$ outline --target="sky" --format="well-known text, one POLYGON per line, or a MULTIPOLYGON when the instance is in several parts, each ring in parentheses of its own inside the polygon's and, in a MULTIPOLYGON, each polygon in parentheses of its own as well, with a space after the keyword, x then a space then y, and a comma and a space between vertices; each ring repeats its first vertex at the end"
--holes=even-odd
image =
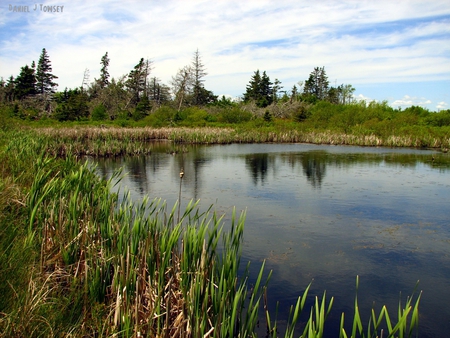
POLYGON ((354 98, 372 101, 386 101, 394 108, 418 105, 433 111, 450 109, 450 0, 335 0, 271 0, 215 0, 211 1, 191 0, 112 1, 100 0, 91 1, 65 0, 32 2, 25 0, 0 0, 0 75, 5 79, 20 74, 20 68, 38 59, 44 47, 47 51, 60 90, 82 86, 85 69, 89 70, 90 82, 99 77, 101 57, 107 52, 110 59, 109 74, 115 78, 128 74, 142 58, 153 61, 151 77, 155 76, 168 85, 179 69, 192 62, 193 55, 197 48, 208 74, 205 78, 205 88, 217 95, 241 97, 255 70, 265 71, 272 81, 278 79, 286 91, 307 79, 315 67, 324 67, 331 86, 350 83, 355 89, 354 98))

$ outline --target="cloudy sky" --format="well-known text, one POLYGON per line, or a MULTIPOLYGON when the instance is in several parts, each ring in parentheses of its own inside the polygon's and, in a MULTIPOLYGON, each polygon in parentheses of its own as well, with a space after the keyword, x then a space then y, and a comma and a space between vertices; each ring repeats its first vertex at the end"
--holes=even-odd
POLYGON ((324 66, 331 85, 351 84, 356 88, 355 97, 380 101, 387 100, 392 107, 420 105, 433 110, 450 109, 450 2, 446 0, 379 0, 375 1, 353 0, 332 1, 290 0, 227 0, 199 1, 195 0, 111 1, 102 0, 88 1, 54 1, 0 0, 0 75, 5 79, 18 75, 22 66, 38 60, 43 47, 48 52, 60 90, 81 86, 85 69, 89 69, 91 82, 99 76, 101 58, 107 51, 110 58, 109 72, 113 78, 129 73, 142 57, 153 61, 152 74, 167 84, 180 68, 190 63, 194 52, 198 49, 208 73, 204 87, 220 95, 241 96, 255 70, 265 70, 271 79, 279 79, 286 90, 290 90, 294 84, 307 79, 313 68, 324 66), (49 12, 47 6, 65 6, 58 12, 49 12), (29 12, 17 12, 15 6, 28 6, 29 12))

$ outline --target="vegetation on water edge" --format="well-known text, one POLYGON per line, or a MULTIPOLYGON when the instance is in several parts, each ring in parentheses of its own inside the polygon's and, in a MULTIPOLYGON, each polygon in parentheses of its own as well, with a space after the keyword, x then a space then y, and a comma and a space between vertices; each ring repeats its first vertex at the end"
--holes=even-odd
POLYGON ((418 107, 399 111, 382 104, 349 104, 342 106, 321 102, 311 108, 306 118, 300 122, 293 117, 274 117, 276 106, 267 108, 268 115, 259 108, 250 104, 232 108, 197 108, 191 107, 179 112, 169 107, 162 107, 140 121, 126 120, 104 121, 84 121, 60 123, 51 119, 42 119, 38 121, 28 121, 11 117, 4 106, 0 110, 0 122, 4 129, 19 125, 34 129, 40 134, 48 136, 53 142, 51 153, 58 154, 75 153, 80 155, 89 154, 101 156, 109 156, 130 153, 145 154, 145 143, 149 140, 169 140, 179 143, 229 143, 298 142, 322 144, 372 146, 437 148, 446 151, 450 146, 450 112, 430 113, 418 107), (246 119, 228 122, 222 116, 229 114, 248 114, 246 119), (73 149, 64 149, 69 146, 73 149))
MULTIPOLYGON (((210 211, 201 214, 193 201, 179 218, 175 216, 177 207, 169 208, 161 201, 144 199, 140 204, 110 192, 112 180, 105 182, 96 175, 94 170, 67 153, 61 158, 46 154, 48 138, 30 131, 12 129, 0 133, 1 152, 0 211, 0 336, 11 337, 63 336, 180 337, 255 337, 258 319, 262 310, 269 336, 293 337, 295 328, 301 324, 302 337, 322 337, 327 315, 332 310, 333 298, 316 298, 309 309, 305 304, 308 297, 309 285, 292 307, 284 335, 279 331, 277 322, 261 303, 267 302, 266 287, 270 275, 265 278, 263 263, 258 276, 238 275, 245 214, 233 215, 230 231, 224 232, 221 217, 210 211)), ((368 325, 363 325, 356 298, 353 319, 346 325, 343 313, 339 337, 378 336, 382 330, 392 337, 412 336, 416 332, 420 296, 408 298, 405 305, 400 304, 394 319, 384 306, 377 314, 373 309, 368 325)))

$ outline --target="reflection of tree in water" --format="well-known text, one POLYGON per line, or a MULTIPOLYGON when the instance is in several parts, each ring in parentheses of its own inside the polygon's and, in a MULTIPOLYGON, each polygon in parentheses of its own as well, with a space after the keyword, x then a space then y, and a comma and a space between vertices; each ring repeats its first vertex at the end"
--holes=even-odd
POLYGON ((261 184, 263 184, 266 176, 269 165, 269 157, 267 153, 261 153, 257 154, 247 155, 245 159, 246 163, 246 167, 250 170, 253 181, 256 186, 260 178, 261 184))
POLYGON ((307 152, 301 155, 301 162, 303 169, 304 174, 306 175, 307 179, 311 185, 315 188, 320 188, 323 180, 325 176, 326 168, 326 156, 327 156, 326 152, 307 152))
POLYGON ((196 147, 191 147, 187 153, 180 153, 173 155, 176 164, 173 167, 173 175, 178 178, 181 168, 183 168, 184 174, 183 182, 183 186, 190 187, 192 186, 193 192, 193 196, 189 196, 195 200, 197 200, 200 194, 202 182, 202 174, 203 168, 206 163, 210 161, 210 159, 206 158, 203 153, 196 147))
POLYGON ((138 188, 141 193, 146 193, 148 189, 147 166, 147 162, 148 156, 137 156, 135 157, 131 157, 127 162, 127 168, 128 174, 130 181, 136 184, 138 188))

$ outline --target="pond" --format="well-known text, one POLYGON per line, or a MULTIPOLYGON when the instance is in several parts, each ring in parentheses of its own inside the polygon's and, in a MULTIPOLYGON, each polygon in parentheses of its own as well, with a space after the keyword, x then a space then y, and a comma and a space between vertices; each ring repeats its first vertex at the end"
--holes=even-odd
MULTIPOLYGON (((133 198, 139 200, 145 195, 162 198, 171 207, 178 200, 181 167, 185 174, 181 183, 181 202, 184 207, 192 199, 200 199, 200 208, 206 210, 211 204, 216 212, 226 215, 225 221, 230 220, 234 205, 237 211, 247 210, 242 257, 243 266, 250 260, 250 272, 255 278, 262 262, 266 260, 266 271, 273 270, 268 291, 271 311, 274 315, 278 300, 278 318, 281 324, 288 316, 289 307, 312 281, 310 297, 327 292, 327 297, 335 297, 333 309, 326 325, 328 337, 337 335, 341 313, 345 311, 348 322, 353 317, 356 275, 360 278, 358 298, 363 321, 367 323, 373 303, 378 312, 383 304, 387 305, 390 314, 395 317, 400 299, 404 303, 420 280, 418 289, 423 291, 420 307, 419 337, 444 337, 450 330, 450 155, 429 150, 377 148, 299 144, 243 144, 202 146, 175 145, 169 142, 151 144, 152 152, 150 156, 96 160, 99 173, 108 178, 121 166, 127 174, 120 183, 120 190, 129 189, 133 198)), ((265 324, 261 323, 263 337, 265 324)))

